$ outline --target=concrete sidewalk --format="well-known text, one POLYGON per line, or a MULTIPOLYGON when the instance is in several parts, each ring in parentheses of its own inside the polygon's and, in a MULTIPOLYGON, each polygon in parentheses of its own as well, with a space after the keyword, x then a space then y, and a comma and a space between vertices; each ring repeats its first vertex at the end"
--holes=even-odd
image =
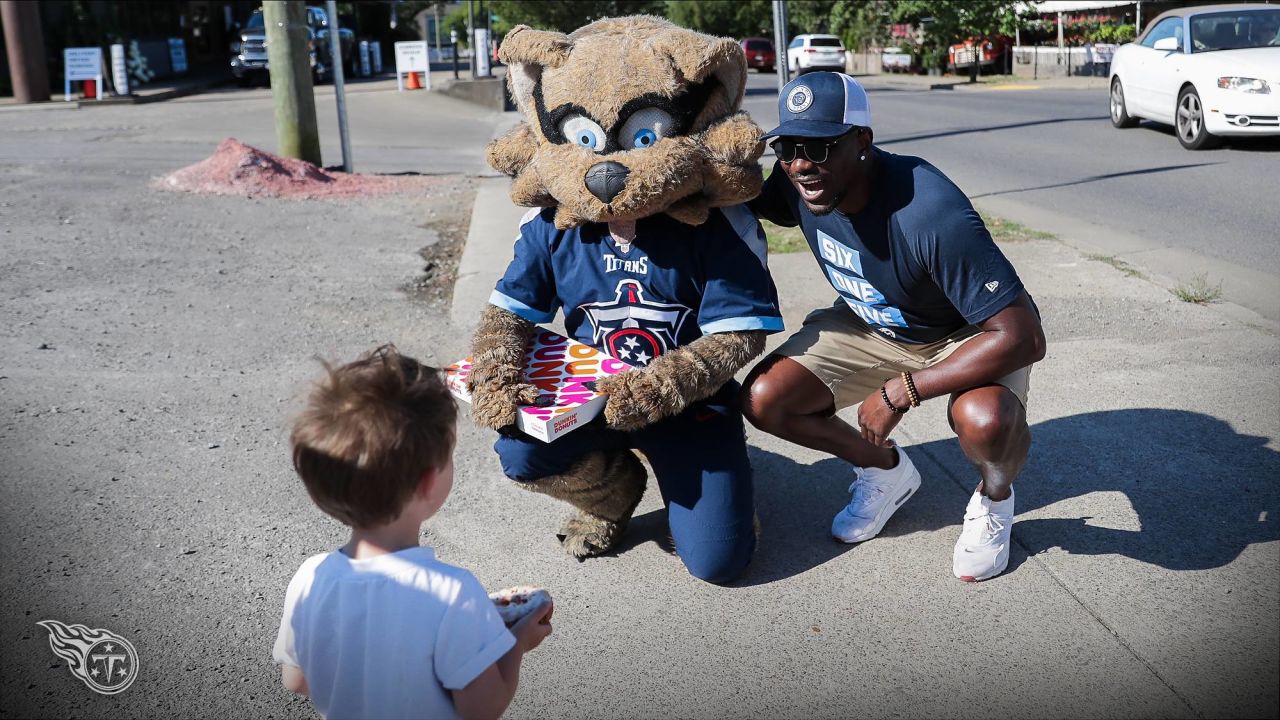
MULTIPOLYGON (((910 415, 895 433, 925 475, 924 487, 876 539, 858 546, 842 546, 828 538, 829 518, 845 504, 852 474, 845 464, 753 430, 750 434, 763 541, 749 576, 732 588, 700 584, 658 547, 665 530, 661 503, 651 486, 621 553, 580 564, 559 556, 552 534, 564 509, 550 501, 501 487, 488 433, 468 428, 462 444, 485 485, 525 537, 518 575, 503 552, 481 565, 481 576, 543 583, 557 596, 557 633, 527 671, 511 716, 829 717, 1275 717, 1280 579, 1278 389, 1274 375, 1280 342, 1226 307, 1183 304, 1158 285, 1130 277, 1058 241, 1029 241, 1004 246, 1044 314, 1050 353, 1034 370, 1029 412, 1035 446, 1019 484, 1014 553, 1007 574, 977 586, 958 582, 950 575, 950 555, 976 475, 946 426, 944 401, 933 401, 910 415)), ((510 205, 505 178, 481 181, 454 297, 453 322, 465 335, 505 266, 522 209, 510 205)), ((835 296, 806 252, 769 258, 790 331, 798 328, 805 313, 835 296)), ((479 515, 437 530, 444 535, 460 532, 479 515)))
MULTIPOLYGON (((0 716, 316 717, 306 701, 284 692, 269 657, 286 585, 303 558, 343 543, 346 531, 314 509, 288 463, 289 412, 318 370, 314 355, 343 360, 388 340, 430 363, 461 358, 492 284, 509 261, 521 211, 507 201, 507 180, 484 167, 483 142, 518 119, 433 93, 398 93, 384 79, 347 99, 358 171, 432 174, 457 180, 448 195, 311 202, 169 194, 150 190, 151 179, 203 158, 228 134, 267 149, 275 148, 269 92, 222 90, 169 102, 63 113, 0 113, 0 235, 0 318, 0 630, 9 649, 0 665, 0 716), (124 633, 137 647, 144 672, 126 694, 97 696, 69 675, 35 622, 51 618, 124 633), (466 202, 474 185, 477 197, 451 309, 418 302, 403 287, 424 271, 419 249, 435 241, 434 216, 466 202)), ((506 481, 491 450, 494 434, 460 422, 454 494, 424 533, 442 559, 471 569, 489 589, 533 582, 556 596, 555 634, 526 660, 510 718, 1273 717, 1277 715, 1280 469, 1280 340, 1222 305, 1183 305, 1157 284, 1131 277, 1060 242, 1030 241, 1005 247, 1044 313, 1050 353, 1033 374, 1030 415, 1036 445, 1018 489, 1016 544, 1007 574, 974 586, 950 577, 950 554, 975 477, 947 428, 940 400, 913 411, 895 433, 925 475, 922 489, 874 541, 847 547, 828 538, 830 517, 848 501, 849 469, 836 461, 752 430, 749 437, 764 538, 747 577, 728 588, 698 582, 668 553, 662 504, 651 487, 618 553, 579 564, 562 553, 553 536, 566 507, 506 481)), ((789 329, 834 295, 807 254, 770 258, 789 329)), ((326 165, 339 158, 331 90, 316 92, 326 165)))

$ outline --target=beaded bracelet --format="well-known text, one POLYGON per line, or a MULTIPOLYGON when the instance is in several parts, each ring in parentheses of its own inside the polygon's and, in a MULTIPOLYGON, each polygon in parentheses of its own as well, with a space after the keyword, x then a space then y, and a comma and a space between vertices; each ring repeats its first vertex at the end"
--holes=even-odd
POLYGON ((900 375, 907 393, 911 407, 916 407, 920 405, 920 401, 918 393, 915 387, 911 372, 903 371, 900 375))
POLYGON ((896 414, 905 414, 907 411, 906 407, 901 409, 895 406, 889 399, 885 386, 882 386, 880 391, 883 401, 892 412, 896 414))

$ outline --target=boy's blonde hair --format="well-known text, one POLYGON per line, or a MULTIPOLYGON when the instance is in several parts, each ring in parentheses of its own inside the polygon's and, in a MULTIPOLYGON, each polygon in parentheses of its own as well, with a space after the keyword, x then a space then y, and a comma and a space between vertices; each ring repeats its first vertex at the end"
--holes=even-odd
POLYGON ((323 362, 326 375, 312 390, 305 409, 297 418, 291 436, 293 465, 318 508, 351 527, 374 527, 394 520, 411 498, 425 473, 447 466, 455 438, 456 406, 440 371, 401 354, 389 343, 348 364, 336 368, 323 362))

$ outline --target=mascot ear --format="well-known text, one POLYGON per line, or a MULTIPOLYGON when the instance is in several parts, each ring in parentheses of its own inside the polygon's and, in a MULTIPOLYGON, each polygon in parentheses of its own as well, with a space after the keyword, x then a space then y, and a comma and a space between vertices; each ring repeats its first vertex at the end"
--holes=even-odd
POLYGON ((693 124, 693 131, 701 130, 713 119, 731 114, 739 108, 745 90, 747 70, 744 52, 736 41, 728 38, 718 38, 713 42, 707 42, 707 36, 689 30, 673 33, 666 33, 658 37, 654 43, 654 48, 669 57, 678 74, 691 84, 702 83, 713 77, 720 86, 710 95, 706 105, 693 124))
POLYGON ((528 118, 533 114, 532 97, 534 86, 540 78, 543 68, 558 68, 567 61, 572 45, 567 35, 557 32, 536 30, 524 25, 518 25, 506 34, 499 51, 499 58, 507 65, 511 92, 521 112, 528 118))

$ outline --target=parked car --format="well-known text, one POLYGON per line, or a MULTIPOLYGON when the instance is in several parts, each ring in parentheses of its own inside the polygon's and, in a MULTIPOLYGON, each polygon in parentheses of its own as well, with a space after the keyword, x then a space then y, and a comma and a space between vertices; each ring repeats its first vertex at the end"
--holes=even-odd
POLYGON ((1003 60, 1005 52, 1011 46, 1007 38, 995 37, 981 39, 971 38, 963 42, 952 45, 948 48, 948 65, 951 70, 959 75, 971 73, 974 58, 977 53, 975 47, 980 44, 981 48, 979 63, 979 75, 983 72, 999 72, 1003 70, 1003 60))
POLYGON ((1134 127, 1141 118, 1174 126, 1179 143, 1186 149, 1199 150, 1217 145, 1223 136, 1280 135, 1280 6, 1253 4, 1186 7, 1165 12, 1154 19, 1140 38, 1117 49, 1111 63, 1110 116, 1116 128, 1134 127))
POLYGON ((839 38, 833 35, 813 34, 802 34, 795 37, 790 43, 787 50, 787 60, 789 69, 798 76, 807 72, 823 70, 843 72, 846 66, 845 50, 839 38))
POLYGON ((748 69, 755 68, 761 72, 773 72, 776 61, 776 52, 772 41, 766 38, 751 37, 742 39, 740 43, 746 57, 748 69))
MULTIPOLYGON (((232 74, 243 84, 248 84, 257 76, 265 76, 268 71, 268 56, 266 46, 266 31, 261 7, 253 11, 244 27, 240 29, 238 39, 232 41, 230 48, 232 74)), ((327 15, 323 8, 308 6, 306 10, 310 61, 314 81, 318 83, 332 78, 331 51, 328 46, 330 31, 327 15)), ((352 30, 341 27, 339 37, 344 69, 350 76, 355 74, 355 36, 352 30)))

